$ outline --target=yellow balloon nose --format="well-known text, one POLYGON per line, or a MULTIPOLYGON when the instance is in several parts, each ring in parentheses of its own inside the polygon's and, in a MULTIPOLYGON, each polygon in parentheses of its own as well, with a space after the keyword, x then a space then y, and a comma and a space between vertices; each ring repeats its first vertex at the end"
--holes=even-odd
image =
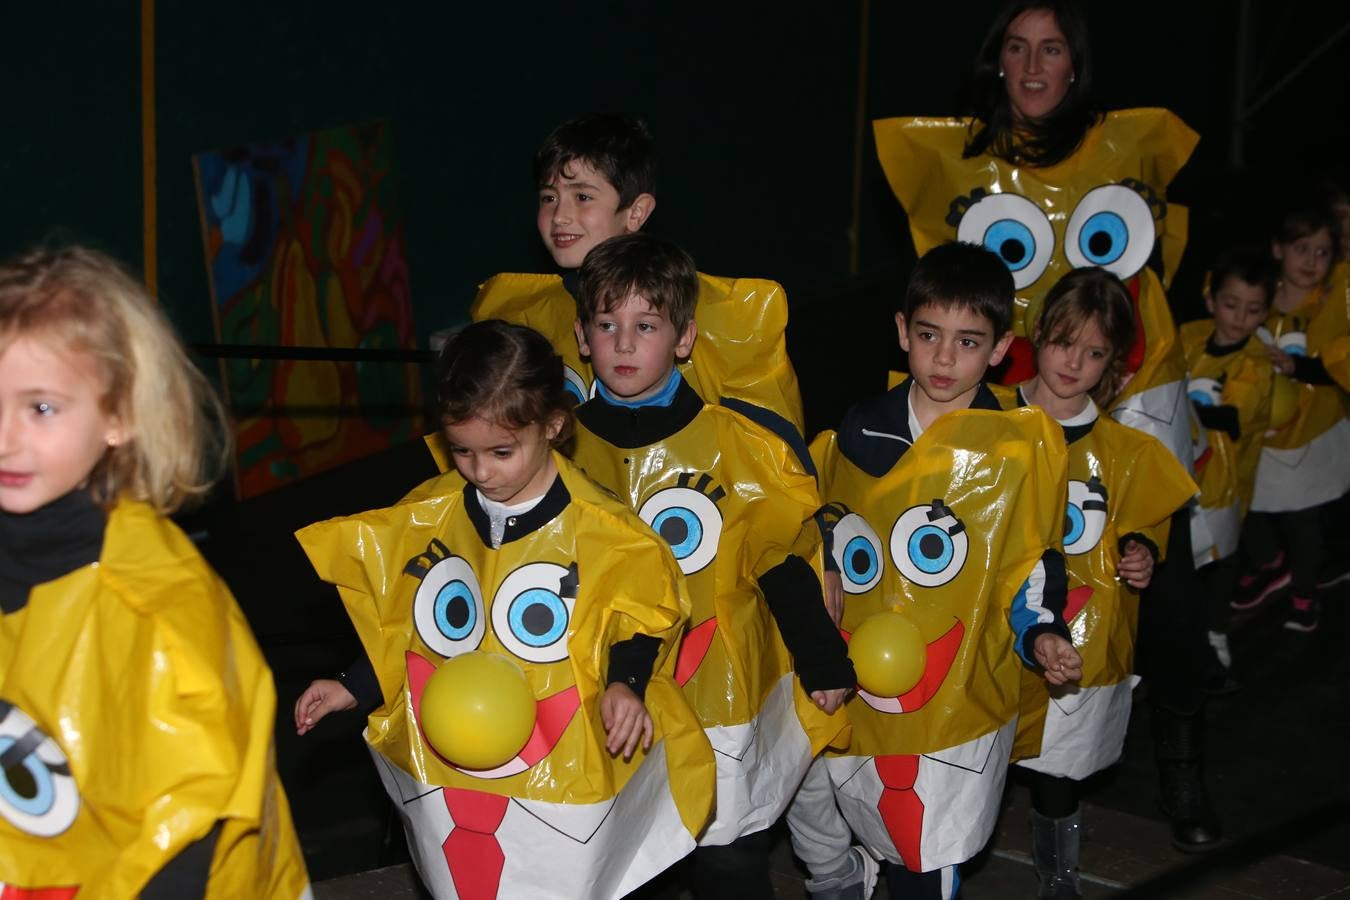
POLYGON ((870 693, 880 697, 894 697, 904 694, 918 684, 926 665, 926 644, 918 627, 903 614, 887 610, 867 618, 852 634, 849 646, 849 656, 853 661, 860 686, 870 693))
POLYGON ((518 665, 501 655, 483 651, 473 651, 452 658, 441 664, 428 680, 423 691, 420 709, 422 730, 433 748, 441 755, 462 768, 474 770, 492 769, 513 759, 525 745, 533 731, 536 715, 536 701, 525 674, 518 665))

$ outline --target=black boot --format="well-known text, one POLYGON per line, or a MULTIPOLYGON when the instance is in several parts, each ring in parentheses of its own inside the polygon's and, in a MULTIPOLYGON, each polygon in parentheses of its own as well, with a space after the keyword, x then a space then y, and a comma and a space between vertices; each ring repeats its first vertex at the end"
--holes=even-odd
POLYGON ((1039 881, 1038 898, 1050 898, 1054 900, 1078 900, 1082 897, 1078 871, 1081 824, 1081 809, 1063 818, 1052 818, 1039 814, 1033 809, 1030 813, 1032 828, 1032 847, 1035 866, 1039 881))
POLYGON ((1203 719, 1201 713, 1184 714, 1154 703, 1153 708, 1153 736, 1160 777, 1160 808, 1172 823, 1172 845, 1185 852, 1201 852, 1217 846, 1221 838, 1220 824, 1210 802, 1202 778, 1202 737, 1203 719))

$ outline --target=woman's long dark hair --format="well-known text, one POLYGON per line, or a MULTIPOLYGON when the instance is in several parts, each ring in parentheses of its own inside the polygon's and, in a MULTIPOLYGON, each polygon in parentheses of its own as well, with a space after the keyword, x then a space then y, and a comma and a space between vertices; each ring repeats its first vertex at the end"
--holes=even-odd
POLYGON ((977 119, 964 152, 965 158, 990 154, 1012 163, 1034 166, 1050 166, 1062 161, 1076 150, 1088 130, 1101 118, 1090 106, 1092 79, 1091 53, 1087 25, 1079 4, 1071 0, 1012 0, 993 22, 984 39, 962 101, 963 113, 977 119), (1049 10, 1067 41, 1074 77, 1062 101, 1045 119, 1033 123, 1029 131, 1017 134, 1004 79, 1000 77, 1000 57, 1007 29, 1017 17, 1029 10, 1049 10))

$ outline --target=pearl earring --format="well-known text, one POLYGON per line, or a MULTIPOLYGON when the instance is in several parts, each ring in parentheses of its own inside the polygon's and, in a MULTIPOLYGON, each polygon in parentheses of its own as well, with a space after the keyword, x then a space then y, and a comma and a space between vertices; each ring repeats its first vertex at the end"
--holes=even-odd
POLYGON ((1005 73, 1001 68, 998 72, 998 76, 1001 80, 1005 77, 1005 73))

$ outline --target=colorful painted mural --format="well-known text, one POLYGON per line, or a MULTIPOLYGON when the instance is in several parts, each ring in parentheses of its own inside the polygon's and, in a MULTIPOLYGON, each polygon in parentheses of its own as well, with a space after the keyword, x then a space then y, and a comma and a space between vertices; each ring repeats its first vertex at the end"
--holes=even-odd
MULTIPOLYGON (((394 183, 392 141, 387 122, 340 127, 268 143, 197 154, 194 163, 217 338, 221 344, 414 350, 416 343, 406 257, 406 226, 394 183)), ((237 422, 236 481, 238 496, 246 498, 421 434, 419 372, 416 366, 396 363, 243 359, 222 361, 225 393, 237 422)))

